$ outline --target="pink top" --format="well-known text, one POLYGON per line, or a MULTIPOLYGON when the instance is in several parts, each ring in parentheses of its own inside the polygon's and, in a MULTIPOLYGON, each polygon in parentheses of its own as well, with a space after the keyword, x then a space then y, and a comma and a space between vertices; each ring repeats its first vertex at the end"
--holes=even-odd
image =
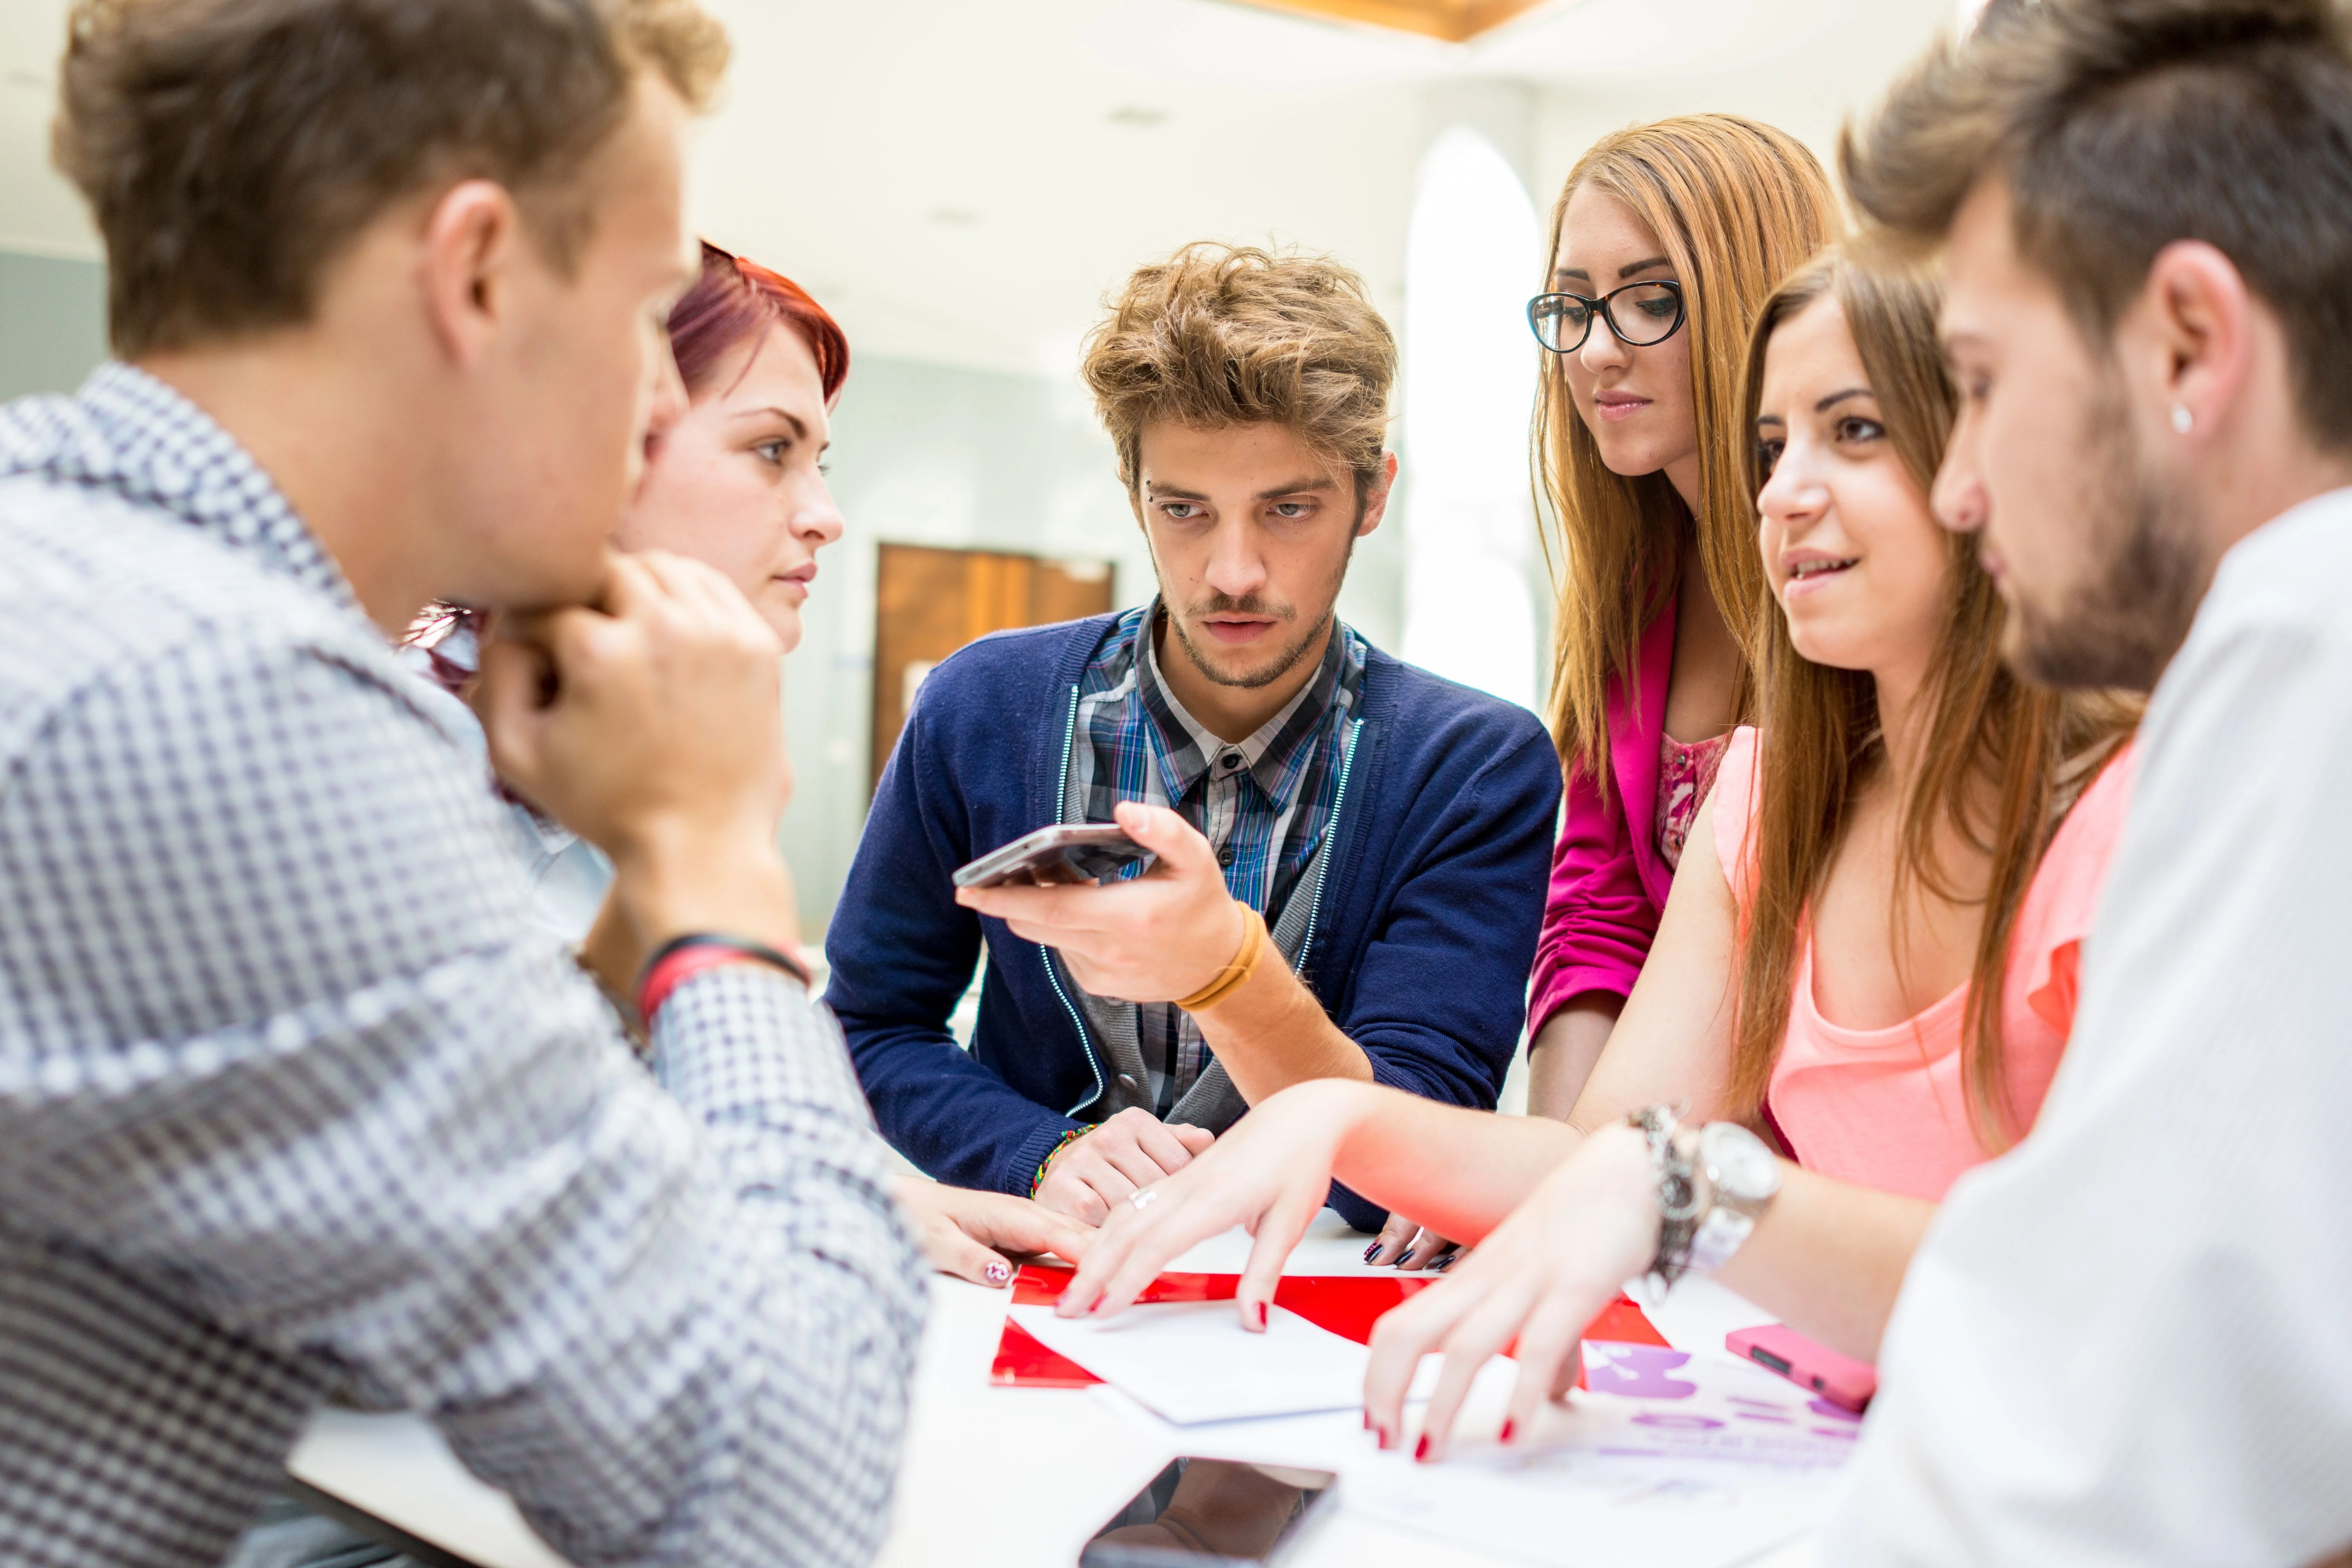
POLYGON ((1562 828, 1555 851, 1545 914, 1533 967, 1528 1018, 1530 1033, 1539 1030, 1557 1010, 1580 994, 1594 992, 1628 995, 1645 961, 1672 879, 1673 869, 1660 851, 1657 816, 1666 697, 1673 662, 1676 602, 1670 592, 1663 608, 1643 633, 1636 653, 1636 682, 1612 682, 1606 713, 1612 767, 1605 782, 1578 773, 1566 782, 1562 828))
MULTIPOLYGON (((1969 987, 1965 983, 1906 1022, 1874 1029, 1848 1028, 1822 1016, 1815 1000, 1810 938, 1801 938, 1786 1037, 1768 1089, 1767 1108, 1801 1164, 1838 1179, 1879 1190, 1939 1201, 1955 1178, 1988 1157, 1969 1124, 1960 1070, 1960 1048, 1969 987)), ((2009 1093, 2021 1127, 2031 1127, 2063 1054, 2074 1018, 2080 942, 2087 933, 2128 808, 2135 755, 2126 746, 2089 785, 2060 827, 2027 889, 2013 929, 2002 1016, 2002 1039, 2009 1093)), ((1719 771, 1715 796, 1714 839, 1738 903, 1744 909, 1752 889, 1753 863, 1746 843, 1755 805, 1756 731, 1738 730, 1719 771)))

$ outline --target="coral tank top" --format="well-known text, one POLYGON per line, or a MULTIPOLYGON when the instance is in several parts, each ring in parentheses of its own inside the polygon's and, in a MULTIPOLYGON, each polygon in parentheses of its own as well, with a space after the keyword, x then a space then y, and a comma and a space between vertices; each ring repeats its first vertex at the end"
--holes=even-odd
MULTIPOLYGON (((1801 1165, 1866 1187, 1939 1201, 1957 1176, 1989 1157, 1970 1127, 1960 1068, 1967 983, 1902 1024, 1870 1029, 1846 1027, 1822 1016, 1815 1004, 1811 940, 1802 935, 1786 1037, 1768 1089, 1768 1107, 1801 1165)), ((2087 934, 2128 807, 2135 755, 2126 746, 2078 798, 2035 871, 2014 924, 2001 1017, 2006 1086, 2021 1128, 2031 1127, 2063 1054, 2074 1015, 2081 942, 2087 934)), ((1743 726, 1724 755, 1713 795, 1716 847, 1743 914, 1752 895, 1753 860, 1747 848, 1756 802, 1756 731, 1743 726)))

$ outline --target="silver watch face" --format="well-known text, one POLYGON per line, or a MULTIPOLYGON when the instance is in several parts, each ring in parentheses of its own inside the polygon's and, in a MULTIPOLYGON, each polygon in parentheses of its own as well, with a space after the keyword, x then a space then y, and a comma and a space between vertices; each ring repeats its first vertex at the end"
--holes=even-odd
POLYGON ((1716 1186, 1732 1198, 1758 1204, 1776 1194, 1780 1184, 1780 1165, 1769 1148, 1749 1131, 1734 1123, 1721 1122, 1709 1124, 1702 1133, 1700 1155, 1716 1186))

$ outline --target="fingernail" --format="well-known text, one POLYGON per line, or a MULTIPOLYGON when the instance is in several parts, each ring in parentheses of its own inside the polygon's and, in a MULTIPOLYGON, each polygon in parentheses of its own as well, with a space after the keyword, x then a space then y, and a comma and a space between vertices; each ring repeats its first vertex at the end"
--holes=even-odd
POLYGON ((1515 1421, 1507 1417, 1501 1426, 1498 1437, 1499 1442, 1508 1444, 1512 1439, 1516 1429, 1515 1421))
POLYGON ((989 1262, 985 1267, 984 1271, 985 1277, 991 1284, 1000 1286, 1004 1284, 1010 1279, 1012 1271, 1009 1265, 1001 1260, 989 1262))
POLYGON ((1371 1262, 1377 1253, 1381 1250, 1381 1243, 1377 1239, 1365 1249, 1363 1259, 1368 1263, 1371 1262))
POLYGON ((1425 1462, 1431 1446, 1429 1436, 1425 1434, 1419 1438, 1414 1452, 1415 1462, 1425 1462))
POLYGON ((1392 1446, 1391 1436, 1385 1426, 1375 1426, 1379 1449, 1385 1451, 1392 1446))
POLYGON ((1263 1331, 1267 1326, 1268 1317, 1267 1305, 1262 1301, 1255 1304, 1255 1311, 1257 1328, 1263 1331))
POLYGON ((1367 1410, 1363 1415, 1363 1426, 1365 1430, 1371 1430, 1373 1424, 1370 1414, 1367 1410))
POLYGON ((1428 1266, 1427 1271, 1442 1273, 1447 1269, 1459 1255, 1457 1254, 1449 1254, 1428 1266))

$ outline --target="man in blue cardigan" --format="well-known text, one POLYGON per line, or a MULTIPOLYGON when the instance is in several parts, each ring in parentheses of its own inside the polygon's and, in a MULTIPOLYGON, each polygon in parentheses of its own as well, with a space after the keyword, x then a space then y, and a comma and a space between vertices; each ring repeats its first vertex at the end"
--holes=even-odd
MULTIPOLYGON (((951 1184, 1025 1194, 1092 1223, 1187 1162, 1257 1100, 1304 1079, 1353 1076, 1457 1104, 1492 1108, 1524 1021, 1525 985, 1544 903, 1560 773, 1548 734, 1526 710, 1434 677, 1376 650, 1332 614, 1354 542, 1381 521, 1396 471, 1384 443, 1394 343, 1354 274, 1325 259, 1200 245, 1137 272, 1089 342, 1085 369, 1156 564, 1160 596, 1137 611, 982 638, 929 676, 883 778, 826 944, 834 1006, 885 1136, 919 1166, 951 1184), (1047 824, 1116 821, 1158 858, 1150 870, 1100 886, 956 890, 955 868, 1047 824), (946 1026, 984 944, 990 961, 970 1051, 946 1026)), ((1381 1212, 1339 1188, 1333 1200, 1360 1228, 1378 1228, 1381 1212)))

